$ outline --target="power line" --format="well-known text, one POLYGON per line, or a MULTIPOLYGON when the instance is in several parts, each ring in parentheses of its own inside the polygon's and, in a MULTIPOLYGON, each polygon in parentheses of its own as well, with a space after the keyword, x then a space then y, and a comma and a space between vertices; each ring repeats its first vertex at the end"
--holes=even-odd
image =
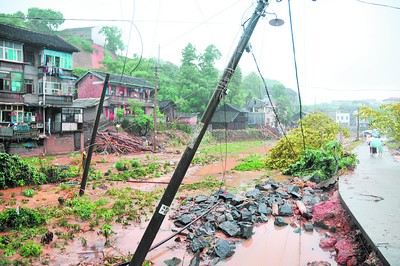
POLYGON ((400 9, 400 7, 389 5, 377 3, 364 1, 362 0, 356 0, 359 2, 365 4, 373 5, 383 7, 395 9, 400 9))
POLYGON ((255 56, 251 49, 251 53, 254 61, 256 65, 257 70, 260 76, 262 81, 263 81, 264 87, 272 109, 279 126, 284 136, 288 143, 291 150, 292 150, 293 154, 295 154, 294 148, 293 147, 289 139, 288 139, 284 129, 283 128, 282 124, 279 119, 276 109, 274 106, 270 95, 268 89, 266 82, 262 74, 255 56))
POLYGON ((300 125, 302 137, 303 144, 303 148, 305 151, 306 146, 304 134, 304 132, 302 120, 302 106, 301 95, 299 86, 299 82, 298 73, 296 56, 295 47, 293 30, 292 21, 291 8, 290 4, 290 0, 288 0, 288 6, 290 25, 290 29, 292 44, 293 55, 294 63, 296 78, 296 82, 298 94, 299 104, 299 111, 300 125))

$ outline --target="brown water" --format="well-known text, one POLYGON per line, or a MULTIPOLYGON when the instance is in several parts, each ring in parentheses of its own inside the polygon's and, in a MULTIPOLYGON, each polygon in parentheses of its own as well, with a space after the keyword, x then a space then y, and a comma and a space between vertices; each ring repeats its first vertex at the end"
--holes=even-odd
MULTIPOLYGON (((240 265, 278 266, 307 265, 308 262, 317 261, 325 261, 331 263, 331 265, 337 265, 331 252, 323 250, 319 247, 319 241, 321 237, 317 231, 309 232, 293 233, 294 228, 289 225, 285 227, 278 227, 274 226, 272 218, 269 222, 260 225, 254 228, 254 233, 253 237, 245 241, 239 240, 236 246, 235 254, 231 258, 219 262, 218 265, 240 265)), ((163 261, 175 257, 179 258, 184 262, 179 265, 189 265, 192 255, 187 253, 185 249, 183 249, 181 244, 177 246, 172 240, 163 246, 151 252, 147 255, 147 259, 154 263, 154 265, 165 265, 163 261)), ((203 262, 199 265, 207 265, 207 262, 203 262)))

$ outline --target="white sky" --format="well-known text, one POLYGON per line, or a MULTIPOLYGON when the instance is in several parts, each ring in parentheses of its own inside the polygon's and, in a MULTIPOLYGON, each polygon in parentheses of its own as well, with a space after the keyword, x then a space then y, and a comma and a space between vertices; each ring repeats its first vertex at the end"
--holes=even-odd
MULTIPOLYGON (((367 4, 357 0, 291 0, 291 10, 300 90, 303 103, 308 104, 327 102, 331 100, 383 99, 394 96, 400 98, 400 37, 398 27, 400 23, 400 1, 392 0, 371 0, 372 3, 396 6, 391 8, 367 4)), ((157 57, 159 51, 162 60, 180 64, 182 50, 190 41, 201 54, 208 45, 213 44, 221 51, 222 57, 217 66, 221 71, 226 66, 242 34, 241 24, 251 16, 256 4, 255 0, 98 0, 70 0, 66 1, 48 0, 0 0, 2 13, 14 13, 19 10, 26 14, 29 7, 49 8, 53 10, 62 12, 65 19, 114 19, 133 20, 135 27, 130 31, 131 23, 124 22, 66 21, 61 28, 113 25, 123 29, 123 41, 129 44, 128 55, 141 54, 146 58, 157 57), (142 48, 139 35, 142 39, 142 48)), ((280 27, 272 27, 267 23, 275 15, 268 15, 259 21, 251 39, 253 50, 264 78, 278 80, 286 86, 297 91, 296 78, 291 38, 288 0, 278 2, 271 0, 266 11, 274 13, 286 23, 280 27)), ((244 53, 239 64, 244 74, 257 70, 251 54, 244 53)))

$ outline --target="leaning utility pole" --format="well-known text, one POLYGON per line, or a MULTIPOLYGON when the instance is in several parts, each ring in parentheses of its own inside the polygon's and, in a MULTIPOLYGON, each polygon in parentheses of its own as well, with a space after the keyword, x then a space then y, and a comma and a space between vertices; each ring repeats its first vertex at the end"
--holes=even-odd
POLYGON ((216 109, 222 97, 226 94, 227 86, 236 68, 260 17, 264 15, 264 10, 268 4, 268 0, 259 0, 256 8, 238 44, 236 49, 227 66, 217 86, 199 123, 198 123, 193 135, 178 164, 169 184, 166 189, 163 196, 160 201, 132 258, 129 264, 131 266, 142 266, 146 256, 167 213, 191 162, 204 135, 216 109))
POLYGON ((79 195, 81 196, 84 194, 88 177, 89 170, 95 142, 96 137, 99 123, 103 107, 103 103, 105 98, 106 91, 108 86, 109 78, 110 74, 106 74, 106 75, 102 92, 97 111, 96 119, 92 130, 92 135, 90 140, 90 144, 88 150, 87 156, 85 162, 81 162, 84 164, 83 175, 80 188, 79 195))

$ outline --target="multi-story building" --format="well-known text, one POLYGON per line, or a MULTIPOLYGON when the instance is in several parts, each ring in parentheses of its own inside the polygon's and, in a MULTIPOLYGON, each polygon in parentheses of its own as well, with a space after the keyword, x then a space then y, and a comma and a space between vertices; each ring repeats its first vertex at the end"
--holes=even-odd
MULTIPOLYGON (((128 107, 130 100, 140 101, 143 105, 144 112, 149 115, 153 114, 154 104, 154 85, 151 84, 142 79, 124 75, 110 74, 108 85, 106 89, 106 96, 103 104, 102 117, 103 120, 113 121, 117 119, 117 111, 123 110, 125 115, 131 112, 128 107)), ((76 86, 78 90, 78 97, 77 102, 86 99, 91 100, 100 98, 102 93, 105 80, 107 73, 96 71, 89 71, 76 81, 76 86)))
POLYGON ((275 127, 276 121, 272 106, 268 100, 266 99, 262 100, 254 98, 251 99, 251 100, 247 102, 246 107, 246 109, 250 112, 248 113, 249 121, 249 125, 255 126, 268 127, 275 127))
MULTIPOLYGON (((42 154, 47 153, 52 154, 69 152, 81 149, 83 144, 81 130, 83 119, 83 108, 73 108, 74 88, 74 78, 72 74, 72 54, 79 51, 79 49, 58 36, 36 32, 27 29, 0 23, 0 125, 4 128, 17 125, 24 125, 26 129, 34 130, 39 133, 38 137, 31 135, 29 152, 42 154)), ((14 140, 12 132, 8 128, 6 136, 0 134, 3 142, 10 146, 14 140)), ((27 151, 17 145, 11 145, 16 153, 28 153, 27 151)))

